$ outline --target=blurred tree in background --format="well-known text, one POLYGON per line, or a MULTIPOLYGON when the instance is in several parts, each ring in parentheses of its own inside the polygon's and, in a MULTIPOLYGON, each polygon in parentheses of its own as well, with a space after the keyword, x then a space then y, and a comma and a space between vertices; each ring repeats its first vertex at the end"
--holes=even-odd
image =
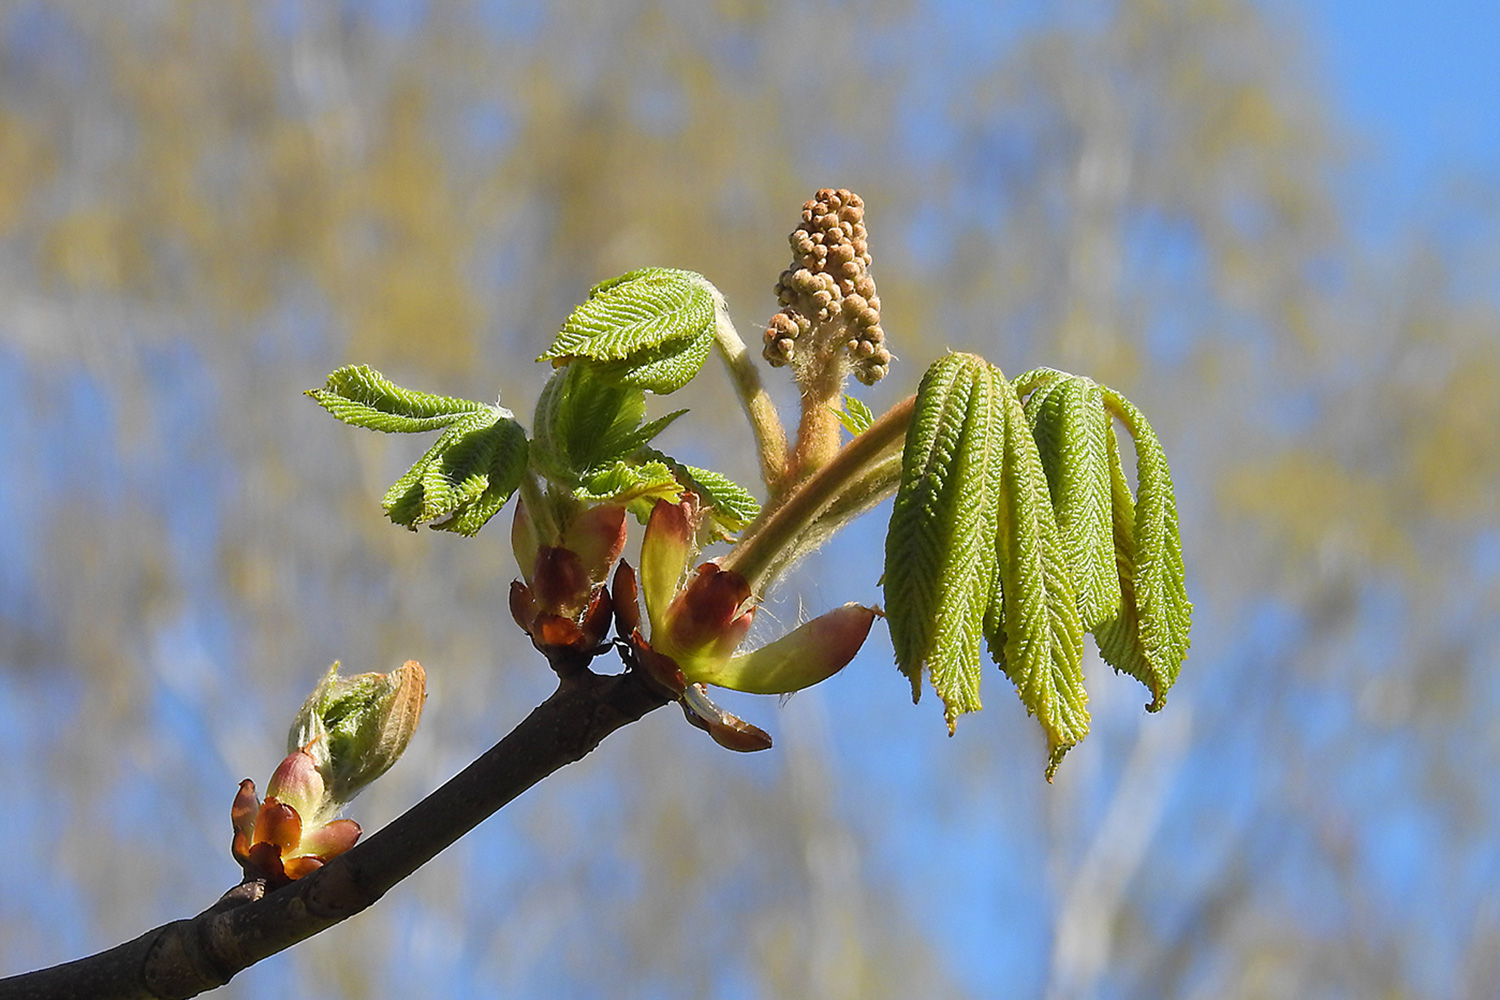
MULTIPOLYGON (((501 813, 365 915, 240 975, 224 995, 520 994, 766 997, 1487 995, 1500 969, 1494 669, 1500 649, 1500 327, 1495 190, 1478 182, 1435 196, 1397 239, 1371 245, 1345 179, 1360 167, 1349 137, 1321 103, 1292 26, 1245 0, 1078 0, 1065 4, 682 2, 520 4, 15 2, 0 7, 0 400, 0 731, 0 974, 77 957, 203 907, 239 877, 227 850, 235 784, 279 760, 284 722, 329 662, 385 671, 414 656, 430 670, 428 721, 401 765, 368 794, 359 818, 372 830, 473 758, 550 691, 552 679, 503 613, 514 564, 506 544, 392 530, 373 499, 413 457, 406 442, 343 432, 299 394, 349 359, 371 363, 397 380, 528 411, 545 373, 529 365, 591 283, 646 263, 696 269, 724 290, 743 330, 769 317, 795 209, 815 187, 838 184, 864 194, 896 376, 870 393, 880 410, 947 348, 980 350, 1013 374, 1040 362, 1096 373, 1147 407, 1175 466, 1199 628, 1171 713, 1141 720, 1139 691, 1089 655, 1095 734, 1045 787, 1036 728, 1004 697, 948 741, 933 707, 911 708, 881 640, 832 681, 773 710, 777 751, 731 759, 682 726, 649 719, 501 813)), ((808 604, 875 599, 880 536, 875 526, 838 539, 785 588, 784 620, 808 604)), ((668 449, 753 482, 753 455, 736 436, 719 456, 668 449)), ((684 392, 697 414, 725 413, 711 374, 684 392)))

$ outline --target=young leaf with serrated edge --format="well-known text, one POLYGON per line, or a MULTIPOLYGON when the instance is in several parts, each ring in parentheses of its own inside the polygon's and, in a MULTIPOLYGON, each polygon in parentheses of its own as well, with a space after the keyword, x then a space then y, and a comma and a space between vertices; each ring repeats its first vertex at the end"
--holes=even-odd
POLYGON ((468 400, 414 391, 397 386, 374 369, 361 365, 340 367, 330 375, 324 388, 308 390, 307 394, 342 422, 385 432, 420 432, 447 427, 469 414, 495 409, 508 418, 509 411, 468 400))
POLYGON ((887 534, 884 585, 888 619, 897 665, 912 683, 914 701, 919 699, 924 671, 943 701, 950 734, 959 715, 980 709, 980 647, 985 613, 993 595, 997 570, 994 543, 996 499, 992 492, 1004 444, 1002 396, 1009 390, 992 366, 974 355, 953 353, 937 361, 923 377, 903 452, 902 473, 887 534))
POLYGON ((1042 725, 1049 741, 1048 781, 1065 753, 1088 733, 1089 717, 1081 667, 1083 633, 1075 588, 1039 454, 1020 400, 1011 390, 1001 396, 1005 405, 1003 462, 995 541, 1003 609, 1000 615, 986 614, 987 640, 991 654, 1015 685, 1022 701, 1042 725))
POLYGON ((528 443, 521 425, 513 420, 503 420, 489 431, 498 438, 492 451, 486 488, 471 501, 461 505, 449 519, 431 525, 436 529, 451 531, 471 538, 497 513, 501 510, 519 486, 527 464, 528 443))
POLYGON ((640 350, 624 360, 593 362, 589 365, 600 380, 649 391, 661 395, 669 394, 683 387, 699 373, 710 355, 714 339, 713 327, 709 325, 700 335, 640 350))
POLYGON ((525 436, 519 424, 493 410, 471 414, 446 429, 430 449, 387 492, 383 504, 392 522, 410 527, 456 517, 453 529, 472 534, 507 500, 520 480, 515 471, 518 461, 524 465, 525 436), (503 494, 491 513, 474 523, 497 498, 491 487, 503 494), (474 502, 481 502, 480 510, 467 517, 462 517, 474 502))
POLYGON ((869 427, 873 423, 874 415, 868 406, 856 397, 843 396, 844 409, 834 409, 843 427, 852 435, 857 436, 869 427))
MULTIPOLYGON (((544 387, 536 405, 533 427, 538 453, 535 458, 550 475, 574 484, 590 470, 626 456, 643 443, 640 434, 645 413, 644 395, 641 389, 609 384, 598 379, 587 364, 579 363, 553 374, 544 387)), ((664 429, 665 423, 659 423, 656 430, 664 429)))
POLYGON ((1024 405, 1047 479, 1054 512, 1078 593, 1079 609, 1085 630, 1119 614, 1121 591, 1114 545, 1108 441, 1113 420, 1104 406, 1102 388, 1090 379, 1071 375, 1034 390, 1024 405))
POLYGON ((1132 500, 1111 428, 1110 448, 1114 531, 1117 566, 1122 585, 1123 601, 1120 615, 1093 630, 1103 658, 1116 669, 1141 681, 1153 694, 1147 710, 1158 711, 1164 706, 1167 693, 1175 681, 1188 648, 1192 606, 1186 595, 1185 575, 1175 498, 1164 452, 1150 424, 1134 405, 1112 390, 1105 389, 1104 399, 1134 437, 1137 466, 1137 492, 1132 500))
POLYGON ((639 459, 661 462, 669 467, 680 483, 699 497, 700 505, 712 520, 726 533, 736 532, 744 528, 759 514, 760 505, 746 489, 719 473, 683 464, 655 449, 643 448, 636 454, 639 459))
POLYGON ((647 515, 658 498, 674 502, 680 498, 683 488, 670 469, 664 463, 651 461, 642 463, 620 460, 601 467, 588 475, 574 492, 578 499, 591 505, 608 502, 623 504, 635 509, 637 504, 643 504, 647 515))
POLYGON ((695 340, 712 331, 715 321, 715 305, 711 283, 697 273, 675 269, 654 267, 635 270, 595 286, 585 301, 570 314, 553 344, 537 359, 565 363, 580 358, 603 362, 627 360, 642 351, 653 350, 675 342, 695 340))

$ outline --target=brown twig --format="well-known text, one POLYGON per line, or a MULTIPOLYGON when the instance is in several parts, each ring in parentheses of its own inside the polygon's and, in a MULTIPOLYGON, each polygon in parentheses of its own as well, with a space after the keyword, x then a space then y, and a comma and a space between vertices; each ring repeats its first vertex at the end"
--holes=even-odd
POLYGON ((240 887, 198 916, 165 924, 112 949, 54 967, 0 980, 0 1000, 161 1000, 190 997, 225 984, 234 974, 359 912, 496 811, 558 769, 587 755, 609 734, 667 703, 636 671, 603 676, 587 670, 566 674, 557 691, 498 743, 453 778, 382 829, 314 873, 264 896, 240 887))

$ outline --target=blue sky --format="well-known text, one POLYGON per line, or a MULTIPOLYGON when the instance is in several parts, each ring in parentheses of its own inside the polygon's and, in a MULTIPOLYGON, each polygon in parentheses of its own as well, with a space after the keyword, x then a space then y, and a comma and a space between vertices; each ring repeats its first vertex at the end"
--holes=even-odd
POLYGON ((1477 173, 1500 178, 1500 4, 1493 0, 1442 0, 1427 4, 1401 0, 1299 0, 1289 8, 1307 19, 1313 60, 1320 68, 1333 105, 1368 144, 1358 154, 1363 160, 1361 191, 1372 199, 1367 209, 1381 230, 1391 226, 1399 216, 1424 204, 1424 194, 1451 179, 1477 173))

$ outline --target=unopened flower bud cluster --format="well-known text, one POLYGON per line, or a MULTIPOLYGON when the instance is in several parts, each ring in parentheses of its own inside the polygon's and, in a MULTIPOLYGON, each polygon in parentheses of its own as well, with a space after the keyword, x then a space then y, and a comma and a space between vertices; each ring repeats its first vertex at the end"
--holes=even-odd
POLYGON ((764 358, 773 365, 814 365, 840 351, 846 354, 855 376, 867 386, 885 376, 891 360, 880 324, 880 301, 868 269, 871 263, 863 217, 863 202, 858 195, 844 189, 823 189, 802 207, 802 224, 789 237, 795 260, 781 275, 775 290, 783 309, 771 318, 765 333, 764 358))

